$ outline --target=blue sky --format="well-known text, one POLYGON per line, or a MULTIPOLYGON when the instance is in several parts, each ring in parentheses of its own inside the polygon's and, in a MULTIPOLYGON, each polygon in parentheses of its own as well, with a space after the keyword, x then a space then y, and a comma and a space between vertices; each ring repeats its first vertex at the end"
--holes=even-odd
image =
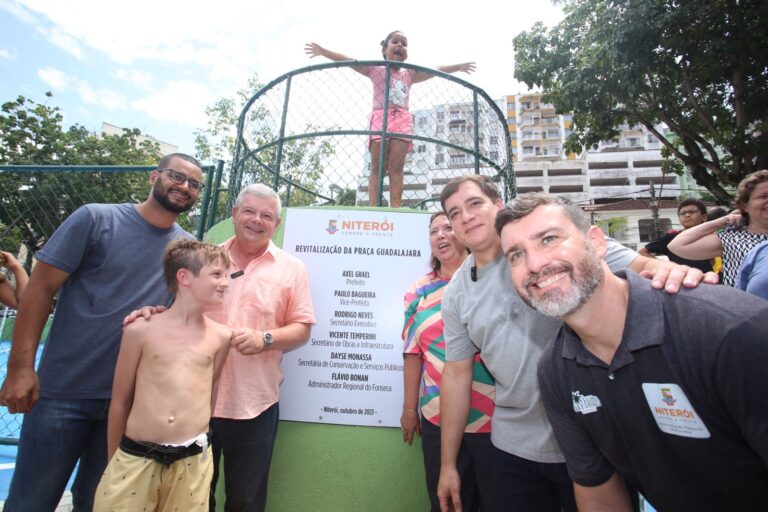
POLYGON ((409 3, 382 3, 381 13, 376 11, 377 2, 298 0, 283 2, 220 0, 202 3, 167 0, 120 2, 109 0, 0 0, 0 103, 21 95, 62 108, 66 126, 77 123, 97 132, 103 122, 133 128, 180 147, 182 151, 193 153, 193 131, 206 125, 205 107, 221 97, 232 97, 255 73, 264 84, 288 71, 322 61, 308 59, 303 52, 304 43, 313 41, 359 59, 378 59, 378 41, 395 28, 408 34, 410 47, 409 62, 430 67, 466 61, 477 61, 478 71, 467 78, 495 97, 525 90, 513 80, 513 37, 539 20, 551 25, 562 19, 562 12, 547 0, 523 0, 462 2, 425 0, 409 3), (45 91, 52 91, 53 97, 46 100, 45 91))

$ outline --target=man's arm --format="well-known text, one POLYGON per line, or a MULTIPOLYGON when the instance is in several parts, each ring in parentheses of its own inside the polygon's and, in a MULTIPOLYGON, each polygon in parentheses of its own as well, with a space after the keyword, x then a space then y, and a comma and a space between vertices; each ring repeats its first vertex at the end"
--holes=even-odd
POLYGON ((709 284, 717 284, 718 280, 717 274, 710 272, 703 274, 699 269, 694 269, 664 260, 643 256, 632 250, 622 245, 613 238, 606 237, 607 246, 608 250, 604 258, 613 273, 627 267, 645 277, 652 279, 652 287, 659 289, 663 288, 669 293, 676 293, 680 288, 681 284, 687 287, 696 287, 702 282, 709 284))
POLYGON ((623 479, 618 473, 614 473, 612 477, 607 481, 600 485, 592 487, 587 487, 574 483, 574 491, 578 510, 581 512, 632 512, 633 510, 629 494, 623 479))
POLYGON ((647 247, 648 246, 644 246, 637 251, 640 255, 651 258, 652 258, 656 257, 651 253, 647 247))
POLYGON ((442 512, 447 512, 453 510, 461 510, 461 502, 460 493, 461 483, 456 464, 459 451, 470 409, 471 389, 473 373, 473 364, 474 358, 469 358, 456 361, 446 361, 441 381, 440 398, 441 438, 441 459, 440 474, 437 492, 442 512))
POLYGON ((718 276, 713 272, 708 272, 705 274, 699 269, 678 264, 668 261, 638 255, 629 266, 629 268, 644 277, 652 279, 652 287, 659 289, 663 289, 669 293, 675 293, 680 290, 681 283, 684 287, 693 288, 702 283, 711 284, 718 284, 718 276))
MULTIPOLYGON (((268 332, 272 335, 273 341, 271 349, 285 352, 301 346, 308 340, 311 330, 311 324, 307 324, 299 322, 294 322, 282 327, 272 330, 268 328, 268 332)), ((240 329, 234 329, 231 344, 238 352, 244 355, 252 355, 260 353, 266 349, 263 339, 264 331, 254 329, 242 328, 240 329)))
POLYGON ((35 357, 42 332, 51 310, 53 297, 71 274, 39 260, 34 268, 30 279, 22 298, 15 323, 6 379, 0 391, 0 398, 7 407, 10 413, 27 413, 39 399, 39 381, 34 367, 35 357))
POLYGON ((755 453, 762 459, 763 467, 768 467, 768 409, 765 405, 765 391, 768 387, 768 342, 768 328, 764 320, 768 315, 768 303, 761 299, 741 294, 741 297, 730 300, 731 304, 738 304, 731 313, 734 318, 734 325, 729 327, 727 336, 722 341, 714 359, 714 371, 709 381, 713 383, 716 394, 717 403, 722 404, 722 413, 728 417, 735 431, 751 449, 755 453))
POLYGON ((138 334, 139 327, 135 324, 126 328, 123 335, 116 365, 108 417, 108 461, 112 458, 119 446, 122 437, 125 433, 127 421, 133 404, 137 369, 142 351, 143 337, 138 334))

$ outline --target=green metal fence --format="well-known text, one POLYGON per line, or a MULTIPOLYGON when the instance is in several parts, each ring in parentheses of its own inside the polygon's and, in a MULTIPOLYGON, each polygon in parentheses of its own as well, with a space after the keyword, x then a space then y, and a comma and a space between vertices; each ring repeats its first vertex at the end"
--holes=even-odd
MULTIPOLYGON (((35 253, 42 248, 49 237, 67 216, 86 203, 139 203, 146 199, 150 191, 149 176, 152 166, 9 166, 0 166, 0 249, 13 253, 29 272, 35 253)), ((204 196, 194 209, 179 217, 179 223, 200 239, 214 221, 219 196, 227 192, 221 185, 223 161, 216 166, 203 166, 207 176, 204 196)), ((5 380, 8 355, 15 311, 0 305, 0 382, 5 380)), ((16 443, 20 426, 20 415, 9 415, 3 407, 0 413, 0 443, 16 443)), ((13 283, 13 275, 9 273, 8 277, 13 283)))
MULTIPOLYGON (((368 180, 371 157, 368 148, 368 137, 373 134, 410 140, 414 145, 406 160, 403 206, 436 209, 435 201, 446 182, 453 177, 472 173, 492 176, 499 183, 506 200, 515 195, 510 139, 505 118, 499 105, 481 89, 455 76, 415 65, 378 61, 335 62, 311 66, 292 71, 272 81, 256 93, 245 106, 239 119, 236 147, 230 175, 231 200, 242 187, 253 182, 269 183, 280 192, 286 205, 338 204, 368 205, 368 180), (433 75, 432 79, 413 85, 410 94, 410 110, 414 119, 413 133, 389 132, 385 121, 380 130, 371 130, 368 119, 372 103, 371 81, 353 70, 353 66, 384 66, 386 74, 385 83, 389 83, 390 68, 394 65, 433 75)), ((379 158, 379 181, 377 205, 386 205, 389 187, 384 180, 385 158, 379 158)), ((385 110, 390 108, 388 90, 385 96, 385 110)), ((386 141, 381 148, 382 157, 386 152, 386 141)))
MULTIPOLYGON (((267 183, 280 192, 285 206, 333 204, 368 205, 370 162, 368 137, 376 133, 384 139, 381 155, 386 154, 387 136, 411 140, 413 147, 406 161, 403 206, 433 210, 440 208, 437 199, 445 183, 453 177, 472 173, 488 175, 498 182, 506 200, 516 195, 510 140, 505 117, 499 105, 479 88, 455 76, 400 62, 397 66, 431 74, 435 77, 414 86, 410 93, 410 109, 414 119, 413 133, 390 132, 385 122, 380 130, 370 130, 368 122, 372 96, 370 81, 352 70, 352 66, 385 66, 387 83, 393 63, 386 61, 359 61, 322 64, 291 71, 269 83, 249 100, 239 118, 236 147, 227 185, 222 185, 224 162, 203 168, 207 174, 205 194, 196 208, 178 218, 181 225, 201 238, 216 222, 228 217, 233 200, 244 185, 256 182, 267 183)), ((0 248, 17 255, 29 270, 34 255, 65 218, 84 203, 142 202, 149 192, 148 174, 154 167, 102 166, 0 166, 0 248)), ((0 309, 0 379, 4 380, 14 312, 5 308, 0 309)), ((0 442, 17 442, 20 418, 0 413, 0 442)), ((387 205, 388 189, 384 176, 384 158, 380 158, 377 205, 387 205)), ((385 110, 389 108, 388 92, 385 98, 385 110)))

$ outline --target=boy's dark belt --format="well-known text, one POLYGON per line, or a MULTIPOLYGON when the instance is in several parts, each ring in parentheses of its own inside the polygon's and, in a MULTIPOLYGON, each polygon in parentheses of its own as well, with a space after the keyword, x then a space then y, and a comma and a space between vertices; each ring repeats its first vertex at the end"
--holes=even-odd
MULTIPOLYGON (((188 446, 169 446, 146 442, 135 441, 123 435, 120 444, 120 449, 128 454, 154 460, 159 463, 168 466, 181 459, 202 453, 203 449, 199 444, 193 443, 188 446)), ((211 436, 209 431, 207 435, 209 445, 211 436)))

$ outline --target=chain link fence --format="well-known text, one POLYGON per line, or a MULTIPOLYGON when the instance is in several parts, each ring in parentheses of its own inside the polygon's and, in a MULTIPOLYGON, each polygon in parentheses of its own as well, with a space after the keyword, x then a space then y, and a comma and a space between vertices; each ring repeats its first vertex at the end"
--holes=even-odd
MULTIPOLYGON (((149 176, 152 166, 0 166, 0 249, 13 254, 24 266, 29 273, 35 253, 42 248, 50 236, 69 215, 82 205, 90 203, 139 203, 146 199, 150 191, 149 176)), ((201 238, 211 219, 214 200, 221 192, 220 179, 223 162, 218 167, 206 166, 207 185, 204 197, 193 210, 179 217, 178 222, 186 229, 201 238)), ((15 311, 0 304, 0 382, 5 380, 15 311)), ((3 406, 0 410, 0 444, 17 443, 22 415, 10 415, 3 406)), ((13 274, 4 269, 0 269, 15 286, 13 274)), ((47 339, 48 324, 41 339, 47 339)))
MULTIPOLYGON (((281 194, 284 206, 329 205, 368 206, 371 159, 368 142, 374 133, 384 139, 382 154, 386 154, 388 136, 412 142, 404 167, 403 206, 437 211, 440 191, 451 178, 468 174, 488 174, 498 183, 505 200, 515 197, 510 140, 505 118, 498 103, 480 89, 458 77, 402 62, 396 66, 434 75, 431 79, 415 84, 410 92, 410 111, 413 116, 413 132, 390 131, 386 125, 375 131, 369 125, 373 91, 370 80, 351 69, 355 66, 383 66, 388 80, 391 61, 359 61, 322 64, 295 70, 272 81, 253 96, 239 117, 236 147, 227 185, 222 185, 223 161, 215 167, 205 167, 208 182, 202 199, 196 208, 178 218, 181 226, 200 237, 217 222, 229 216, 232 201, 243 186, 257 182, 269 184, 281 194)), ((85 203, 137 203, 145 200, 150 190, 148 174, 154 167, 34 166, 0 166, 0 249, 13 253, 29 271, 36 253, 65 218, 85 203)), ((5 378, 15 311, 0 305, 0 380, 5 378)), ((10 415, 0 407, 0 443, 17 443, 22 415, 10 415)), ((389 189, 384 159, 380 159, 377 205, 388 205, 389 189)), ((389 92, 385 93, 385 110, 390 108, 389 92)))
MULTIPOLYGON (((511 149, 506 120, 498 102, 493 100, 481 89, 457 77, 427 68, 404 63, 396 63, 398 67, 432 75, 431 79, 414 84, 410 92, 410 111, 413 116, 413 132, 389 131, 386 125, 376 130, 370 129, 369 116, 372 109, 372 88, 370 79, 352 69, 357 66, 383 66, 388 84, 392 61, 350 61, 329 63, 306 67, 281 76, 258 91, 245 106, 239 120, 237 143, 229 181, 234 196, 245 185, 256 182, 269 183, 280 193, 286 206, 330 204, 367 206, 369 202, 369 183, 370 167, 369 136, 374 135, 408 140, 413 144, 404 165, 404 188, 402 205, 433 210, 440 208, 436 201, 445 183, 455 176, 470 174, 491 175, 499 184, 505 199, 515 196, 511 149)), ((384 167, 386 159, 379 159, 379 196, 374 198, 377 205, 388 205, 389 187, 384 167)), ((385 111, 395 106, 387 91, 384 105, 385 111)))

